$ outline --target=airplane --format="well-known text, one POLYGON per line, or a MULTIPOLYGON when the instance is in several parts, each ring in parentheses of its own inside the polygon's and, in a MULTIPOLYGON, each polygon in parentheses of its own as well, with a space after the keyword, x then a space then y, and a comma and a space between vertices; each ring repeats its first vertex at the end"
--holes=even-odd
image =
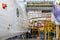
POLYGON ((16 0, 0 0, 0 40, 4 40, 11 37, 21 34, 23 34, 23 33, 28 31, 29 25, 28 27, 29 23, 29 19, 28 21, 26 14, 25 8, 24 4, 25 6, 24 2, 22 5, 21 3, 21 6, 18 4, 16 0))

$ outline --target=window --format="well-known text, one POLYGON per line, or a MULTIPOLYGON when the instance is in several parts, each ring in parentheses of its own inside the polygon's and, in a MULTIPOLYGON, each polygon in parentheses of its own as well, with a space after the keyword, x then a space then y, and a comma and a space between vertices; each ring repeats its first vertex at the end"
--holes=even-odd
POLYGON ((43 13, 53 12, 51 10, 42 10, 42 14, 43 13))

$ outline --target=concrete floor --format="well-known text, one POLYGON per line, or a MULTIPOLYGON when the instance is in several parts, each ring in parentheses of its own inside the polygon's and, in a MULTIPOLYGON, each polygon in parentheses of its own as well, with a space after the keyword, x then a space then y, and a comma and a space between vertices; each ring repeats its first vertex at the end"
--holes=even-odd
MULTIPOLYGON (((23 39, 25 40, 40 40, 40 38, 31 38, 29 39, 23 39)), ((16 39, 18 38, 14 39, 7 39, 10 40, 23 40, 21 39, 16 39)))
MULTIPOLYGON (((29 39, 23 39, 26 40, 43 40, 45 39, 36 38, 33 38, 29 39)), ((11 40, 24 40, 22 39, 8 39, 11 40)), ((56 40, 56 38, 52 39, 55 40, 56 40)), ((59 40, 60 40, 60 39, 59 38, 59 40)))
MULTIPOLYGON (((36 39, 23 39, 26 40, 38 40, 36 39)), ((13 40, 22 40, 20 39, 10 39, 13 40)))

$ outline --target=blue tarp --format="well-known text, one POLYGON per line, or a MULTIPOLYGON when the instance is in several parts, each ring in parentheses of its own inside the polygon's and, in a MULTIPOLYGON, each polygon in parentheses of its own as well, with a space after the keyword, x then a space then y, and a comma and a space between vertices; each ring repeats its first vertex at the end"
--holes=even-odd
POLYGON ((54 5, 53 8, 55 10, 53 10, 55 18, 56 18, 57 22, 60 22, 60 5, 54 5))

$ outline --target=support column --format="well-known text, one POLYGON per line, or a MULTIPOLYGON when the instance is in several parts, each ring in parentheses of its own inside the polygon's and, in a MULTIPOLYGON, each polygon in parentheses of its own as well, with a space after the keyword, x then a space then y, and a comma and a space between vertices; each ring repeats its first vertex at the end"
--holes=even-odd
POLYGON ((56 40, 58 40, 58 25, 56 25, 56 40))
POLYGON ((44 27, 44 40, 46 40, 46 27, 44 27))

